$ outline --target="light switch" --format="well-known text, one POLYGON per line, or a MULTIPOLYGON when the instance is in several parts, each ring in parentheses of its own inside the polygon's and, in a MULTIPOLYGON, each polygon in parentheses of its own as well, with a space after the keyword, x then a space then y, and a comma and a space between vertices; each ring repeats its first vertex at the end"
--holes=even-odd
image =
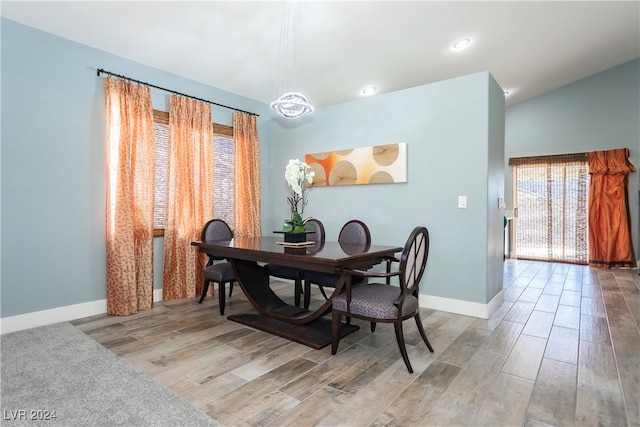
POLYGON ((465 195, 462 195, 458 196, 458 208, 467 208, 467 198, 465 195))

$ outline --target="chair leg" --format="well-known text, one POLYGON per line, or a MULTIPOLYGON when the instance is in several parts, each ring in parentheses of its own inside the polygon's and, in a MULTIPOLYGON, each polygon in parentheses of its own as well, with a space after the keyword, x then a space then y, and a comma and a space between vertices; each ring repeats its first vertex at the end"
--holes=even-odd
POLYGON ((300 297, 302 293, 302 280, 300 279, 295 279, 294 288, 294 295, 295 305, 299 307, 300 305, 300 297))
POLYGON ((319 285, 318 285, 320 290, 322 294, 326 301, 327 299, 328 301, 328 298, 324 290, 323 286, 319 285))
POLYGON ((336 354, 340 338, 340 334, 341 318, 342 317, 340 312, 336 310, 332 310, 332 327, 331 350, 331 354, 334 355, 336 354))
POLYGON ((202 303, 206 296, 209 286, 210 282, 209 280, 205 280, 204 283, 202 294, 200 298, 199 303, 202 303))
POLYGON ((305 280, 304 283, 304 308, 308 310, 310 303, 310 296, 311 292, 310 291, 311 283, 305 280))
POLYGON ((375 332, 376 326, 377 325, 376 322, 371 322, 370 324, 370 328, 372 333, 375 332))
POLYGON ((233 290, 234 286, 234 282, 232 282, 234 281, 230 282, 229 295, 230 298, 232 295, 233 290))
POLYGON ((218 283, 218 287, 219 307, 220 315, 224 315, 225 305, 225 291, 224 286, 225 288, 225 284, 224 282, 220 282, 218 283))
POLYGON ((402 323, 402 319, 398 321, 394 322, 394 328, 398 345, 404 361, 409 373, 413 373, 413 370, 409 360, 404 340, 402 323))
POLYGON ((417 314, 414 316, 417 326, 417 327, 423 339, 429 350, 433 353, 434 351, 428 339, 420 318, 419 313, 415 313, 417 314))

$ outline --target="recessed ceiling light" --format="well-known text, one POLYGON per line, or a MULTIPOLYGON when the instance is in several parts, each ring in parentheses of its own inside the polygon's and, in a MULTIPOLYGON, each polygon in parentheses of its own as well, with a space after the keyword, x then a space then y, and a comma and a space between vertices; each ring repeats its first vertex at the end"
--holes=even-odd
POLYGON ((371 85, 366 87, 360 92, 364 95, 368 96, 373 94, 377 92, 377 87, 371 85))
POLYGON ((464 38, 455 42, 452 47, 455 50, 460 50, 465 48, 469 46, 471 42, 471 39, 469 38, 464 38))

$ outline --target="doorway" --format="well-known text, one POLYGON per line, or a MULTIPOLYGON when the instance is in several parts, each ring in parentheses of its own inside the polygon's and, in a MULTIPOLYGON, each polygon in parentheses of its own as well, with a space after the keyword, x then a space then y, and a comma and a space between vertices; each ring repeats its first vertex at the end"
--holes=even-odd
POLYGON ((587 198, 590 179, 586 157, 582 154, 542 156, 509 159, 514 168, 514 198, 515 204, 513 225, 515 237, 514 242, 514 251, 516 258, 542 261, 588 264, 588 202, 587 198))

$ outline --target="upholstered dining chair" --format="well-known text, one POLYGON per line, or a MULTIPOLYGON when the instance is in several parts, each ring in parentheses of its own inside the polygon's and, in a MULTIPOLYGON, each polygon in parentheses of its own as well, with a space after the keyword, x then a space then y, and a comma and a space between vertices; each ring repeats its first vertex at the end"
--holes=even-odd
POLYGON ((369 283, 365 286, 352 287, 350 291, 340 294, 332 299, 332 354, 336 354, 340 337, 339 333, 342 322, 342 316, 359 318, 371 322, 371 330, 374 331, 376 323, 393 323, 397 342, 408 372, 413 373, 406 349, 403 333, 403 321, 413 317, 416 322, 420 334, 431 353, 434 351, 428 339, 420 318, 418 302, 419 292, 419 285, 425 269, 429 252, 429 233, 425 227, 416 227, 409 236, 399 260, 393 260, 399 263, 397 270, 382 273, 359 270, 347 270, 354 276, 385 278, 398 276, 399 287, 383 283, 369 283))
MULTIPOLYGON (((369 228, 363 221, 353 219, 344 224, 338 236, 338 242, 343 249, 347 253, 354 251, 366 249, 371 245, 371 236, 369 228)), ((314 284, 318 286, 325 299, 329 299, 323 287, 330 287, 335 288, 340 280, 341 274, 337 274, 313 271, 306 271, 304 275, 304 308, 308 309, 310 302, 311 285, 314 284)), ((353 279, 353 285, 363 281, 363 277, 357 277, 353 279)))
MULTIPOLYGON (((207 264, 203 271, 204 279, 204 287, 199 302, 202 303, 207 293, 210 283, 213 282, 218 284, 218 288, 219 310, 221 315, 224 315, 225 305, 225 285, 229 282, 229 297, 231 297, 236 277, 231 263, 224 258, 209 255, 207 264)), ((227 223, 220 219, 212 219, 204 225, 201 235, 201 241, 231 240, 233 236, 233 233, 227 223)))
MULTIPOLYGON (((271 264, 267 264, 264 268, 264 270, 268 275, 284 279, 293 280, 294 282, 294 301, 296 306, 300 306, 300 298, 303 291, 303 283, 305 271, 297 268, 271 264)), ((310 247, 311 251, 322 246, 325 240, 325 230, 322 221, 312 218, 305 223, 305 228, 308 232, 307 237, 307 241, 313 241, 314 245, 310 247)))

